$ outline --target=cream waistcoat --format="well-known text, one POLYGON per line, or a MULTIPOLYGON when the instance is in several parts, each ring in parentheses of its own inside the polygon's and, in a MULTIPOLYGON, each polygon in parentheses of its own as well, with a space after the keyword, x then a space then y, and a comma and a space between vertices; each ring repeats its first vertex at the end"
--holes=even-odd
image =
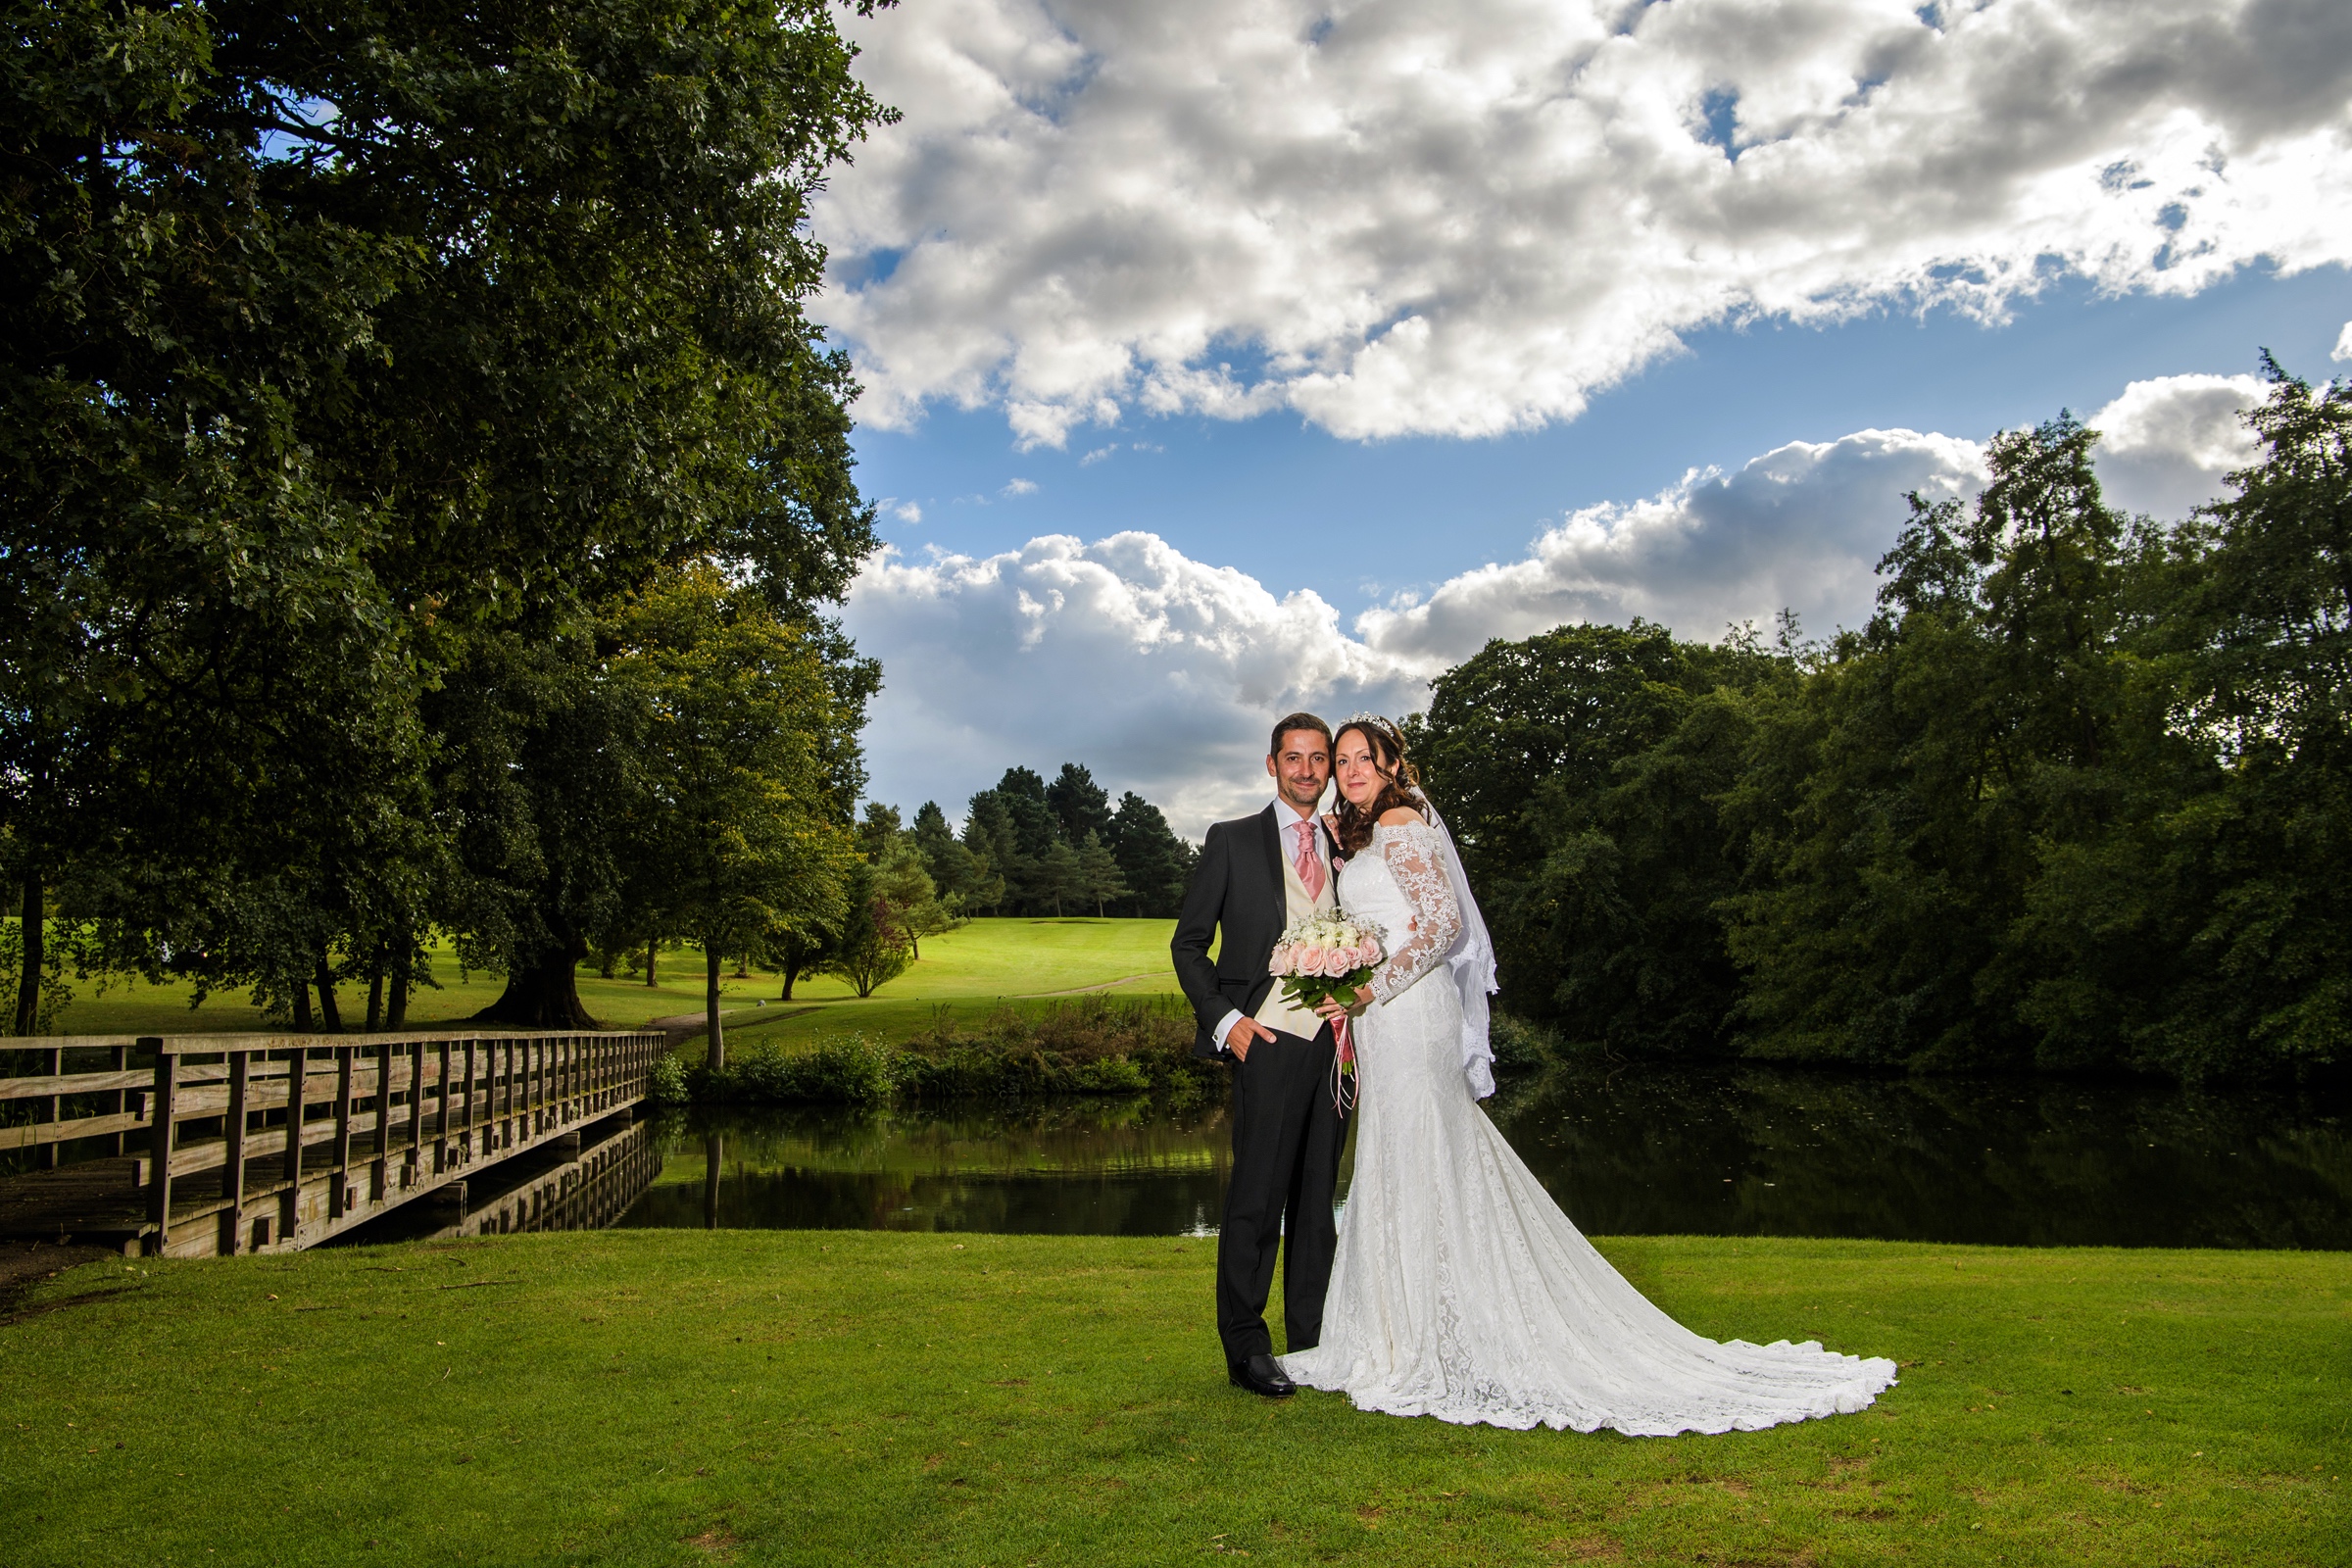
MULTIPOLYGON (((1321 895, 1310 897, 1289 853, 1295 841, 1287 831, 1280 836, 1284 851, 1280 856, 1284 881, 1286 928, 1314 913, 1334 913, 1336 875, 1327 873, 1321 895)), ((1313 1011, 1293 1006, 1283 995, 1283 981, 1278 979, 1254 1014, 1254 1020, 1268 1027, 1311 1040, 1323 1026, 1323 1020, 1313 1011)))

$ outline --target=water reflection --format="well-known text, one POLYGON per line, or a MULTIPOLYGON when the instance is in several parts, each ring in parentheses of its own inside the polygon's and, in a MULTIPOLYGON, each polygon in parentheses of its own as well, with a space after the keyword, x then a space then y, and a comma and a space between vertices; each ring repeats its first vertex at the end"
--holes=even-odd
POLYGON ((881 1112, 808 1107, 698 1111, 667 1126, 666 1155, 652 1186, 618 1222, 622 1225, 921 1230, 1140 1235, 1195 1233, 1215 1227, 1230 1141, 1221 1104, 1174 1114, 1143 1101, 1056 1101, 1019 1104, 977 1102, 881 1112))
POLYGON ((1506 1091, 1495 1117, 1516 1149, 1581 1227, 1593 1234, 1692 1234, 1857 1237, 2021 1246, 2352 1248, 2352 1129, 2343 1100, 2271 1093, 2194 1094, 2157 1085, 2005 1079, 1894 1079, 1737 1067, 1564 1071, 1506 1091))
MULTIPOLYGON (((2194 1095, 2146 1084, 1866 1078, 1756 1067, 1610 1069, 1596 1064, 1508 1083, 1489 1108, 1520 1153, 1581 1227, 1593 1234, 1740 1234, 1874 1238, 2000 1244, 2352 1249, 2352 1139, 2341 1101, 2278 1094, 2194 1095)), ((879 1112, 802 1108, 698 1113, 662 1124, 659 1174, 617 1223, 646 1226, 936 1230, 1146 1235, 1201 1232, 1215 1227, 1229 1156, 1223 1106, 1169 1113, 1144 1102, 1057 1102, 1024 1104, 968 1103, 879 1112)))

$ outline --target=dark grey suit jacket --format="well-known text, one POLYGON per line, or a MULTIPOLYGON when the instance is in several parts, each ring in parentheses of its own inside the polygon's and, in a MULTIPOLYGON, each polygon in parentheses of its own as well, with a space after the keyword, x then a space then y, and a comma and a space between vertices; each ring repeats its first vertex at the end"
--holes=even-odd
MULTIPOLYGON (((1229 1010, 1252 1015, 1275 983, 1266 963, 1287 922, 1281 833, 1276 806, 1270 804, 1260 814, 1212 824, 1182 905, 1170 948, 1177 978, 1199 1020, 1194 1054, 1210 1059, 1223 1056, 1224 1047, 1211 1032, 1229 1010), (1207 955, 1221 925, 1223 938, 1213 962, 1207 955)), ((1319 818, 1315 827, 1328 858, 1334 847, 1319 818)))

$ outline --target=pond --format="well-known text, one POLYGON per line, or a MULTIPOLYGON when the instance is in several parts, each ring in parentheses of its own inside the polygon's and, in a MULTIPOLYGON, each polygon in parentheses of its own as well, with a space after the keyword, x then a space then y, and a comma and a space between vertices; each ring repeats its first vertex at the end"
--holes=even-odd
MULTIPOLYGON (((1510 1142, 1581 1228, 1593 1235, 1685 1234, 1853 1237, 2002 1245, 2352 1249, 2352 1122, 2343 1097, 2268 1093, 2197 1094, 2152 1084, 2014 1079, 1889 1079, 1748 1066, 1592 1065, 1508 1082, 1489 1106, 1510 1142)), ((797 1107, 691 1112, 656 1124, 652 1181, 617 1219, 621 1226, 888 1229, 1152 1235, 1210 1232, 1217 1224, 1230 1139, 1222 1105, 1174 1112, 1141 1102, 973 1103, 875 1112, 797 1107)))

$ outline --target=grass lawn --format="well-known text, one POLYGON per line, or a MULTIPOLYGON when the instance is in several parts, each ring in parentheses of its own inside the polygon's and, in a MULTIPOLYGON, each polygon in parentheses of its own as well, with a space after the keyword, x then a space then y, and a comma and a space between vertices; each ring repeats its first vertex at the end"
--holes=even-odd
MULTIPOLYGON (((755 1038, 802 1039, 858 1029, 896 1043, 931 1023, 940 1005, 983 1013, 1005 1000, 1077 992, 1162 993, 1175 991, 1167 951, 1172 920, 991 918, 923 941, 921 957, 907 973, 862 1002, 842 981, 822 977, 799 984, 788 1021, 760 1022, 755 1038)), ((151 986, 117 977, 100 996, 95 981, 75 981, 76 999, 63 1010, 57 1027, 64 1033, 178 1033, 264 1028, 264 1019, 242 992, 218 994, 191 1011, 187 985, 151 986)), ((578 989, 588 1009, 612 1028, 637 1027, 651 1018, 699 1012, 704 1004, 704 958, 698 949, 661 954, 655 988, 622 977, 608 981, 583 970, 578 989)), ((410 1020, 420 1025, 462 1019, 491 1004, 504 988, 500 978, 478 973, 462 978, 453 954, 442 950, 433 960, 441 989, 421 989, 412 998, 410 1020)), ((776 1009, 780 986, 774 975, 756 971, 750 979, 726 979, 722 988, 729 1009, 776 1009)), ((355 1027, 366 1015, 365 986, 345 985, 339 995, 345 1021, 355 1027)), ((730 1019, 737 1028, 755 1022, 758 1014, 730 1019)))
POLYGON ((47 1284, 0 1342, 0 1556, 12 1565, 421 1563, 1182 1563, 1246 1552, 1260 1562, 2335 1565, 2352 1555, 2344 1473, 2352 1403, 2352 1255, 2329 1253, 2017 1250, 1841 1242, 1642 1238, 1601 1244, 1639 1286, 1713 1337, 1807 1337, 1903 1361, 1902 1383, 1869 1412, 1762 1433, 1664 1440, 1461 1428, 1359 1414, 1332 1396, 1268 1404, 1225 1388, 1209 1321, 1211 1242, 852 1233, 639 1231, 539 1236, 197 1263, 96 1263, 47 1284))

